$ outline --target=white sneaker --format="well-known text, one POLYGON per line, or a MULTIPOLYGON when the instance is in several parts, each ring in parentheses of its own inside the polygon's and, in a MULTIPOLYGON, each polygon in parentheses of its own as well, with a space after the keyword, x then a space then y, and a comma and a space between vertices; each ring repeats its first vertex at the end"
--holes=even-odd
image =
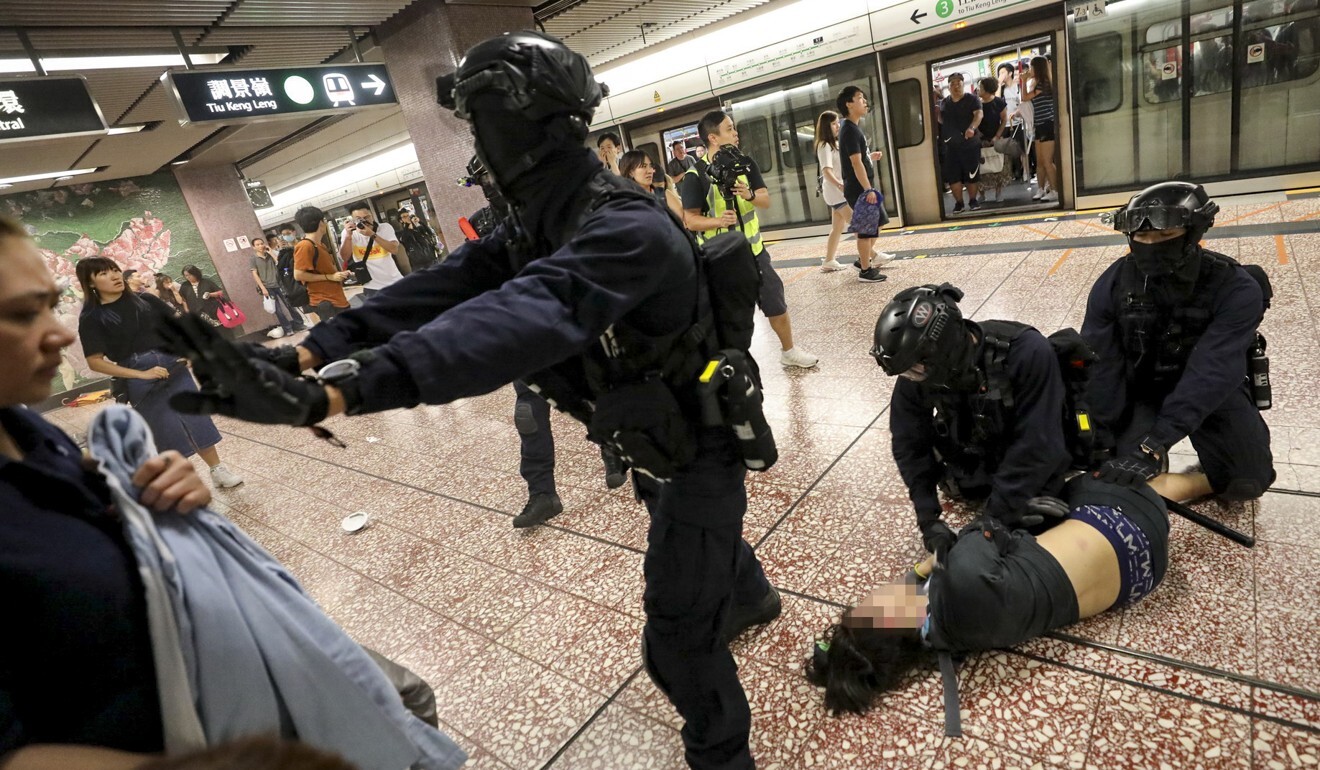
POLYGON ((285 336, 285 332, 282 328, 277 326, 273 328, 266 333, 269 338, 277 339, 281 338, 285 336))
POLYGON ((843 265, 836 260, 830 260, 826 261, 823 261, 821 270, 826 273, 839 271, 845 269, 843 265))
POLYGON ((781 365, 787 367, 810 368, 815 367, 818 362, 818 357, 802 351, 796 347, 781 353, 781 365))
POLYGON ((872 260, 873 265, 877 259, 887 262, 896 259, 897 255, 894 253, 879 251, 872 260))
POLYGON ((1040 199, 1041 202, 1057 202, 1059 199, 1057 192, 1053 190, 1048 190, 1040 199))
POLYGON ((213 482, 217 488, 231 488, 243 484, 244 480, 238 476, 221 464, 211 468, 210 471, 213 482))
POLYGON ((1045 191, 1039 190, 1031 196, 1031 200, 1035 201, 1039 201, 1046 195, 1045 191))

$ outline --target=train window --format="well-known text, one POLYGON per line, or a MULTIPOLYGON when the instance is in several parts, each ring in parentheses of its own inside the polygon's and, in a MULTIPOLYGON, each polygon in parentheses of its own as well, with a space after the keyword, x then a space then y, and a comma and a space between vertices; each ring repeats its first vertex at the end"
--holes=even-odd
POLYGON ((768 119, 764 117, 758 117, 740 122, 737 126, 740 149, 755 160, 761 172, 765 174, 771 171, 774 167, 774 144, 768 119))
POLYGON ((1146 101, 1154 103, 1178 101, 1181 97, 1182 60, 1180 47, 1175 46, 1146 52, 1141 58, 1144 75, 1144 93, 1146 101))
POLYGON ((1076 80, 1075 99, 1076 108, 1081 116, 1094 115, 1113 111, 1121 107, 1123 87, 1123 48, 1121 35, 1116 32, 1078 42, 1076 62, 1072 66, 1073 76, 1076 80))
POLYGON ((1191 72, 1193 95, 1198 96, 1226 92, 1232 89, 1233 48, 1230 36, 1222 36, 1192 42, 1192 68, 1191 72))
POLYGON ((917 79, 911 78, 891 83, 888 87, 895 147, 902 148, 917 146, 923 142, 926 136, 924 125, 924 103, 926 91, 917 79))
POLYGON ((647 142, 633 148, 644 152, 650 159, 653 166, 658 169, 663 168, 664 164, 661 160, 664 156, 656 142, 647 142))

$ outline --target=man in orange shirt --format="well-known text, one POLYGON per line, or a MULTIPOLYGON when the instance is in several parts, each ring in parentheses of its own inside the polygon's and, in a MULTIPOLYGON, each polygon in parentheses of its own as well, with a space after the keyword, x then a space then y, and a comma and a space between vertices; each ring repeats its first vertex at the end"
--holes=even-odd
POLYGON ((331 252, 323 243, 328 226, 323 211, 313 206, 306 206, 295 212, 294 219, 305 235, 295 246, 294 267, 294 278, 306 285, 309 297, 309 304, 322 321, 350 308, 342 283, 352 273, 339 270, 331 252))

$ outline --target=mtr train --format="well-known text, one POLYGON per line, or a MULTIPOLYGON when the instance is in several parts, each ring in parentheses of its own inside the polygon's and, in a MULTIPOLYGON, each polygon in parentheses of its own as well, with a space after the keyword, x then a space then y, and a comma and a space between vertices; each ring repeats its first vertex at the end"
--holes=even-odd
POLYGON ((1058 202, 1033 201, 1031 170, 1010 159, 1008 165, 1019 177, 982 196, 984 206, 975 216, 1114 205, 1149 184, 1173 178, 1202 182, 1212 194, 1262 193, 1320 184, 1320 11, 1317 0, 961 0, 798 0, 772 4, 596 69, 611 92, 593 120, 591 141, 608 130, 664 165, 675 140, 696 148, 696 122, 709 110, 724 109, 736 120, 742 149, 757 161, 775 202, 761 222, 782 237, 825 232, 829 211, 816 192, 819 171, 813 144, 816 118, 847 84, 861 86, 873 109, 863 125, 871 147, 886 153, 876 167, 893 227, 953 220, 952 200, 940 178, 936 100, 947 94, 948 75, 960 72, 970 89, 980 77, 997 77, 1003 65, 1024 83, 1029 59, 1047 57, 1057 101, 1055 159, 1061 176, 1058 202))

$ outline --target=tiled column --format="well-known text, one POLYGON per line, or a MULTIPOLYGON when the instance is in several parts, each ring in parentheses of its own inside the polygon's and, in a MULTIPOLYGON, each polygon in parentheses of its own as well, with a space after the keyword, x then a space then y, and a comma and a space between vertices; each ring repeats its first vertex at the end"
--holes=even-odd
POLYGON ((263 231, 236 171, 232 165, 195 167, 190 165, 175 167, 174 174, 218 272, 227 295, 246 315, 247 321, 241 328, 243 334, 276 325, 277 319, 263 309, 261 296, 251 273, 249 259, 254 252, 250 247, 231 252, 226 250, 223 240, 245 235, 250 239, 260 236, 263 231))
POLYGON ((502 32, 533 28, 533 16, 529 7, 489 5, 451 5, 439 0, 419 0, 376 29, 377 34, 439 221, 438 225, 447 246, 452 249, 464 240, 456 222, 486 204, 478 188, 465 189, 455 185, 472 155, 472 138, 467 124, 439 106, 436 100, 435 78, 454 71, 463 52, 475 44, 502 32))

